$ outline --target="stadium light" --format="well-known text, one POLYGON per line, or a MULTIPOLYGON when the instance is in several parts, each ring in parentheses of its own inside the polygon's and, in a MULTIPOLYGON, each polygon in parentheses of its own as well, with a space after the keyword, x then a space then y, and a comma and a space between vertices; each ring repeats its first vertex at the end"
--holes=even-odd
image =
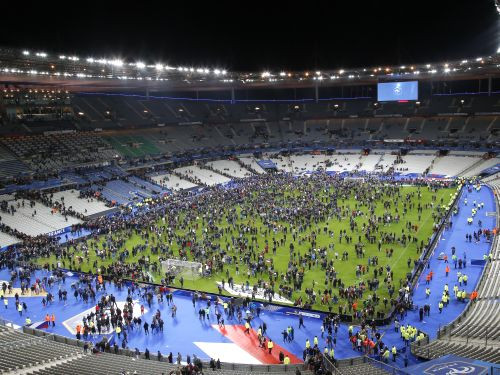
POLYGON ((39 52, 35 54, 37 55, 35 56, 40 57, 47 57, 47 53, 43 52, 39 52))
POLYGON ((136 61, 135 66, 140 69, 144 69, 146 65, 145 63, 141 62, 137 62, 136 61))
POLYGON ((123 61, 119 59, 116 59, 109 61, 110 64, 114 66, 121 67, 123 65, 123 61))
POLYGON ((270 77, 271 76, 270 72, 266 71, 262 73, 262 78, 270 77))
POLYGON ((226 75, 227 73, 227 71, 226 70, 222 70, 222 75, 226 75))
POLYGON ((221 70, 217 69, 214 69, 213 73, 214 71, 214 74, 218 75, 221 74, 221 70))
POLYGON ((164 67, 162 64, 156 64, 155 66, 156 70, 161 71, 165 68, 164 67))
POLYGON ((27 56, 30 55, 30 52, 26 50, 24 52, 23 50, 23 55, 27 56))

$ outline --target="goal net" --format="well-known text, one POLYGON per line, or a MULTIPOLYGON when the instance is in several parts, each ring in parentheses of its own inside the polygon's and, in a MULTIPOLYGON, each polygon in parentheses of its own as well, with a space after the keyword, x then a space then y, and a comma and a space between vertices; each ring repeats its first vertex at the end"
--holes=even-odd
POLYGON ((363 177, 345 177, 344 181, 355 181, 363 183, 365 182, 365 178, 363 177))
POLYGON ((202 263, 198 262, 186 261, 175 259, 167 259, 161 262, 163 272, 169 274, 170 276, 181 277, 181 276, 186 279, 195 279, 202 276, 202 263))

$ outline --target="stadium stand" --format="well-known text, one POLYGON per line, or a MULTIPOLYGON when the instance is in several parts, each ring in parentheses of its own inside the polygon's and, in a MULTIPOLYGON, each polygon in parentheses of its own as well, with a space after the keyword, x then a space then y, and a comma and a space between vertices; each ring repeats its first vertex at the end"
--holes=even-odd
MULTIPOLYGON (((23 327, 23 332, 0 325, 0 343, 2 351, 0 358, 0 369, 1 373, 20 372, 36 375, 63 375, 70 374, 81 375, 135 373, 139 374, 158 375, 181 369, 182 365, 168 363, 164 356, 160 361, 156 355, 151 355, 149 361, 142 352, 138 354, 130 350, 124 349, 118 349, 118 353, 113 354, 96 349, 85 351, 83 341, 71 339, 56 335, 46 334, 45 332, 27 327, 23 327)), ((302 365, 243 365, 222 363, 220 369, 209 370, 215 374, 224 375, 235 374, 235 375, 272 373, 277 374, 293 371, 297 368, 301 369, 302 374, 308 375, 313 374, 302 365)), ((204 369, 208 369, 208 363, 200 364, 204 369)))
POLYGON ((478 175, 484 170, 495 165, 500 164, 500 158, 489 158, 491 159, 483 160, 485 159, 480 159, 477 163, 473 165, 466 170, 460 173, 459 175, 465 177, 472 177, 478 175))
POLYGON ((325 155, 317 155, 305 154, 303 155, 290 155, 290 161, 293 167, 293 173, 299 174, 299 173, 315 171, 320 170, 325 170, 325 155))
POLYGON ((60 134, 33 136, 9 137, 1 139, 1 143, 35 171, 55 171, 64 167, 82 165, 110 160, 116 157, 116 152, 97 135, 90 133, 78 133, 73 132, 60 134))
POLYGON ((10 152, 4 147, 0 144, 0 178, 7 178, 12 179, 18 176, 29 172, 29 168, 25 164, 19 160, 10 152))
POLYGON ((345 172, 349 172, 354 171, 359 169, 361 165, 361 155, 358 149, 358 153, 354 154, 351 153, 347 154, 347 152, 356 152, 351 150, 337 150, 337 152, 333 155, 329 156, 325 162, 326 164, 326 171, 345 172))
POLYGON ((2 249, 6 247, 20 242, 20 240, 13 236, 6 233, 0 232, 0 249, 2 249))
MULTIPOLYGON (((204 187, 224 184, 238 186, 238 179, 277 172, 300 174, 322 170, 356 178, 380 171, 388 177, 442 177, 492 175, 482 180, 494 189, 497 199, 500 195, 500 175, 493 167, 500 163, 497 156, 500 125, 497 114, 500 102, 497 96, 478 95, 464 99, 458 95, 435 95, 430 86, 431 94, 417 103, 378 103, 374 97, 345 97, 342 87, 342 99, 251 100, 199 101, 194 99, 194 88, 191 99, 168 99, 159 91, 156 97, 148 94, 86 93, 68 94, 52 109, 45 113, 33 111, 32 105, 16 100, 0 100, 0 176, 5 191, 16 193, 0 195, 1 213, 0 249, 39 236, 35 241, 59 241, 57 232, 88 221, 101 230, 99 221, 93 222, 88 218, 110 212, 110 206, 127 205, 113 210, 121 212, 115 228, 127 228, 129 215, 142 214, 142 201, 175 191, 174 199, 194 198, 196 189, 210 195, 204 187), (21 199, 27 194, 48 189, 40 195, 52 201, 21 199), (69 213, 56 209, 62 201, 69 213), (8 108, 12 119, 4 118, 4 108, 8 108), (277 167, 264 165, 268 160, 277 167)), ((39 336, 42 332, 24 327, 24 332, 0 326, 0 372, 55 375, 77 374, 109 374, 123 371, 141 374, 186 373, 176 365, 160 361, 153 355, 149 361, 127 349, 118 349, 119 355, 103 352, 88 354, 82 351, 83 342, 54 335, 39 336)), ((496 363, 500 363, 500 245, 495 237, 490 260, 486 260, 478 291, 479 297, 469 304, 456 320, 439 329, 437 340, 431 341, 427 338, 411 344, 411 352, 420 359, 433 359, 449 353, 496 363)), ((337 366, 330 369, 333 375, 353 375, 399 373, 397 369, 364 356, 336 362, 337 366)), ((259 366, 225 364, 214 373, 242 375, 289 372, 296 370, 295 366, 259 366)), ((175 240, 184 247, 182 236, 172 237, 169 228, 162 246, 175 240)), ((385 340, 399 339, 398 334, 386 331, 383 335, 385 340)), ((190 241, 188 246, 192 252, 198 251, 198 244, 190 241)), ((300 366, 303 375, 313 374, 310 369, 300 366)), ((340 344, 335 350, 351 350, 348 342, 347 349, 340 344)), ((214 189, 223 196, 228 190, 214 189)), ((109 243, 115 240, 110 228, 109 243)), ((133 247, 132 253, 142 251, 139 247, 133 247)), ((172 249, 160 248, 166 255, 172 249)), ((391 295, 390 306, 397 306, 391 295)), ((284 176, 288 182, 295 180, 290 176, 284 176)), ((210 240, 206 232, 202 240, 210 240)))
POLYGON ((107 211, 109 209, 104 203, 100 201, 95 198, 85 198, 81 197, 81 192, 77 190, 65 190, 53 194, 53 200, 55 201, 64 202, 66 207, 70 208, 79 213, 85 216, 89 216, 107 211))
POLYGON ((5 206, 5 210, 1 213, 2 222, 12 228, 14 228, 23 233, 30 236, 36 236, 56 231, 81 222, 79 219, 69 216, 63 216, 58 212, 40 203, 21 199, 15 199, 11 196, 1 195, 0 200, 5 206))
POLYGON ((265 173, 265 170, 258 164, 256 159, 251 155, 240 154, 238 158, 246 169, 252 171, 257 174, 261 174, 265 173))
POLYGON ((415 174, 419 175, 423 174, 431 168, 436 157, 431 151, 427 152, 431 155, 424 154, 419 153, 416 151, 412 151, 412 152, 402 157, 402 162, 395 164, 394 169, 397 172, 401 172, 407 174, 415 174))
POLYGON ((362 156, 360 160, 361 165, 359 169, 362 171, 369 172, 374 172, 376 167, 382 159, 383 155, 373 154, 371 154, 366 156, 362 156))
POLYGON ((233 177, 239 178, 250 177, 253 173, 243 167, 235 161, 229 160, 218 160, 211 162, 207 162, 206 165, 211 166, 215 170, 229 175, 233 177))
POLYGON ((71 358, 76 358, 82 353, 81 349, 51 340, 52 336, 46 338, 36 337, 8 328, 2 326, 0 329, 0 344, 2 348, 2 354, 0 357, 0 371, 5 372, 16 370, 60 360, 67 360, 71 358))
POLYGON ((460 174, 462 171, 466 170, 477 163, 481 158, 477 156, 469 156, 447 155, 435 159, 428 173, 435 175, 443 175, 447 177, 453 177, 460 174))
POLYGON ((224 176, 215 172, 205 169, 197 165, 192 165, 190 166, 177 168, 173 170, 186 178, 193 179, 201 184, 209 186, 226 183, 230 181, 230 178, 224 176))
POLYGON ((189 189, 196 187, 197 185, 192 183, 177 176, 173 174, 165 173, 161 173, 156 175, 151 175, 151 178, 158 184, 168 189, 175 191, 189 189))

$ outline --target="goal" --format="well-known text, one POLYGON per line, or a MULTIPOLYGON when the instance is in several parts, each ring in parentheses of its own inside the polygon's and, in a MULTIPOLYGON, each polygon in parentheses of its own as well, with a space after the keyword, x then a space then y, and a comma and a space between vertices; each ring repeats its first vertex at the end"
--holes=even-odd
POLYGON ((347 181, 355 181, 363 183, 365 182, 365 178, 363 177, 345 177, 344 180, 347 181))
POLYGON ((194 279, 198 278, 202 276, 202 263, 198 262, 186 261, 175 259, 167 259, 161 262, 163 272, 176 277, 182 277, 186 279, 194 279))

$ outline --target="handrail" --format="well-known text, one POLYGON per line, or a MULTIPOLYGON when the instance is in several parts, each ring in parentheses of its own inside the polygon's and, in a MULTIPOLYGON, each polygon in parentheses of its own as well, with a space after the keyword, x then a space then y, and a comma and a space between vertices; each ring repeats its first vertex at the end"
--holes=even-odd
POLYGON ((364 356, 364 362, 376 367, 380 368, 386 371, 391 374, 396 375, 408 375, 408 373, 400 369, 393 366, 366 356, 364 356))
POLYGON ((342 373, 329 358, 325 355, 323 355, 323 364, 325 368, 335 375, 342 375, 342 373))

